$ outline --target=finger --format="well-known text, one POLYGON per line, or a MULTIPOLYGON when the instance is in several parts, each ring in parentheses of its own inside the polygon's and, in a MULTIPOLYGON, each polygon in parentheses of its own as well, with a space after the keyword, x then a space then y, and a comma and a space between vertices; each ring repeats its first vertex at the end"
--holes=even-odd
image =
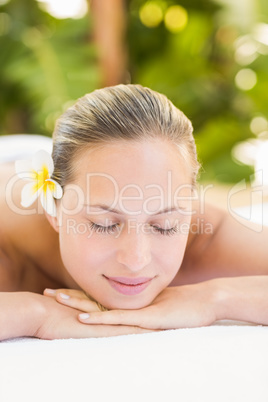
POLYGON ((56 301, 69 307, 85 312, 99 312, 100 310, 96 303, 96 302, 93 301, 88 299, 87 297, 83 298, 70 296, 67 292, 63 293, 64 292, 60 292, 56 294, 56 301))
POLYGON ((58 302, 69 307, 72 307, 78 310, 86 312, 102 311, 100 306, 95 300, 91 299, 89 295, 86 295, 83 291, 79 290, 69 289, 59 289, 55 290, 46 288, 43 293, 46 296, 53 298, 58 302))
POLYGON ((70 289, 62 289, 64 288, 56 289, 52 289, 46 288, 43 292, 43 294, 47 296, 54 297, 54 298, 60 293, 65 294, 71 297, 76 297, 82 299, 87 299, 89 298, 84 292, 80 290, 70 289))
POLYGON ((119 325, 136 326, 149 329, 155 329, 160 327, 156 325, 154 317, 153 310, 151 307, 149 307, 139 310, 115 310, 104 312, 96 312, 90 314, 86 313, 78 314, 79 321, 85 324, 98 324, 115 325, 119 325))
POLYGON ((43 292, 43 296, 44 294, 45 296, 54 298, 56 297, 56 293, 57 291, 53 289, 46 288, 43 292))
MULTIPOLYGON (((49 297, 58 298, 60 294, 63 297, 58 300, 58 301, 67 300, 73 297, 79 299, 81 299, 88 300, 89 298, 90 297, 86 296, 84 292, 79 290, 69 289, 52 289, 46 288, 43 292, 44 295, 49 297)), ((91 301, 95 301, 91 299, 90 299, 91 301)))

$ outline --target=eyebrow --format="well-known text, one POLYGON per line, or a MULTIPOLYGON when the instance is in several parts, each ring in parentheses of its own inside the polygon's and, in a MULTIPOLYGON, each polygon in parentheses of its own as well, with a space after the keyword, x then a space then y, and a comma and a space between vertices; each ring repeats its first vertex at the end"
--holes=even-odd
MULTIPOLYGON (((84 207, 89 207, 96 208, 111 212, 117 214, 121 215, 123 214, 120 210, 116 209, 104 204, 93 204, 95 205, 84 204, 84 207)), ((187 208, 181 207, 177 207, 173 206, 175 207, 167 207, 162 210, 157 212, 158 213, 153 213, 150 215, 154 216, 162 214, 164 214, 172 212, 179 212, 180 210, 184 210, 187 208)))

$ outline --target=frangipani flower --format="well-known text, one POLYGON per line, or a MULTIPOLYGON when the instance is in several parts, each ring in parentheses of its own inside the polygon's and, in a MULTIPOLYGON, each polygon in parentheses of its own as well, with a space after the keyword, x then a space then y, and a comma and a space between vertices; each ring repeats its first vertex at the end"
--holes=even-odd
POLYGON ((23 179, 30 181, 23 187, 21 195, 21 205, 24 207, 28 207, 32 205, 36 199, 40 196, 40 200, 43 207, 48 214, 52 216, 56 216, 56 206, 54 198, 59 199, 62 197, 63 193, 62 188, 56 181, 51 178, 54 168, 53 160, 50 154, 44 150, 40 150, 33 156, 32 161, 26 160, 19 160, 15 162, 15 169, 18 176, 23 179))

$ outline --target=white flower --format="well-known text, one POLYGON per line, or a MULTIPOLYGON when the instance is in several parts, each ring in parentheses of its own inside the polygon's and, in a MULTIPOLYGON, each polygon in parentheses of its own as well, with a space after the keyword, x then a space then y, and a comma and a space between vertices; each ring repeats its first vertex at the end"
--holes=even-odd
POLYGON ((30 181, 23 187, 21 195, 21 205, 24 207, 28 207, 33 204, 36 199, 40 196, 41 204, 47 213, 52 216, 56 216, 56 207, 54 198, 59 199, 61 198, 63 194, 62 187, 55 181, 50 178, 54 170, 54 166, 52 158, 50 154, 43 150, 39 150, 33 157, 32 161, 26 160, 19 160, 15 162, 15 169, 18 176, 23 179, 30 181))

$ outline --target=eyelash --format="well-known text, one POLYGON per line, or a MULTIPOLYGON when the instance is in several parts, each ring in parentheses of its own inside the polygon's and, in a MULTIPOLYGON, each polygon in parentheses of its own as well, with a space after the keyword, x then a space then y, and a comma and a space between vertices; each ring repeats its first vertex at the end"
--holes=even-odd
MULTIPOLYGON (((102 226, 92 222, 90 224, 90 229, 91 229, 98 233, 104 233, 111 234, 115 232, 118 229, 119 225, 120 224, 116 224, 108 226, 102 226)), ((173 227, 168 229, 164 229, 157 226, 153 226, 152 224, 152 228, 158 232, 162 235, 169 236, 171 236, 177 233, 178 231, 178 226, 173 227)))
POLYGON ((173 227, 168 229, 164 229, 159 227, 153 226, 154 230, 155 230, 161 234, 162 235, 171 236, 177 233, 178 231, 178 226, 173 227))
POLYGON ((91 222, 89 227, 93 230, 98 233, 105 233, 109 234, 114 233, 119 226, 118 224, 111 225, 106 227, 104 226, 99 225, 92 222, 91 222))

